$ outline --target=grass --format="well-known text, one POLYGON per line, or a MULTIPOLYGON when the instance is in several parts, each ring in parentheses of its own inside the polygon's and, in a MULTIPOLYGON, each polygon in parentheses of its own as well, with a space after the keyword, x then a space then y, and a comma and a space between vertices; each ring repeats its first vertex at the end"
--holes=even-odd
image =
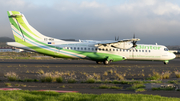
POLYGON ((145 88, 145 85, 143 84, 133 84, 132 86, 127 88, 129 90, 135 90, 141 88, 145 88))
POLYGON ((7 72, 4 76, 8 78, 9 81, 15 81, 19 79, 18 75, 14 72, 7 72))
POLYGON ((101 85, 97 88, 102 89, 122 89, 122 87, 113 86, 107 85, 103 85, 105 84, 101 85))
POLYGON ((139 88, 134 91, 136 92, 142 92, 147 90, 143 88, 139 88))
POLYGON ((64 93, 50 92, 46 92, 30 91, 26 91, 20 90, 22 91, 0 91, 0 99, 3 101, 180 101, 180 98, 167 97, 163 97, 158 95, 154 95, 138 94, 122 94, 124 93, 118 94, 90 94, 72 93, 64 93))

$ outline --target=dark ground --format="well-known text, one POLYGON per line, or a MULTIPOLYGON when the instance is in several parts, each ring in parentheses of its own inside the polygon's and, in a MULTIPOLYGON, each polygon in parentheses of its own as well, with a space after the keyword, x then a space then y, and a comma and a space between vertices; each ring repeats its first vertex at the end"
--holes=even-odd
MULTIPOLYGON (((97 84, 79 83, 87 78, 86 77, 86 76, 82 74, 85 73, 89 75, 97 74, 101 76, 101 80, 113 80, 117 79, 115 75, 115 73, 110 74, 109 72, 107 77, 103 75, 105 71, 114 70, 112 71, 122 75, 123 75, 125 79, 130 80, 134 79, 135 80, 142 80, 146 79, 149 75, 152 75, 152 72, 155 71, 160 73, 168 71, 172 73, 169 80, 177 80, 173 72, 178 70, 179 72, 180 70, 180 59, 175 59, 171 61, 168 65, 164 65, 163 62, 147 61, 125 61, 115 62, 109 65, 97 65, 94 61, 82 60, 62 60, 58 59, 48 60, 11 60, 1 59, 0 62, 0 80, 2 80, 0 83, 0 87, 2 88, 6 87, 4 83, 11 83, 12 87, 15 88, 15 84, 23 84, 27 86, 25 87, 19 87, 17 88, 32 90, 39 90, 43 89, 52 90, 66 90, 77 91, 81 93, 92 93, 96 94, 107 93, 135 93, 134 91, 130 90, 107 89, 92 89, 92 87, 97 87, 102 84, 97 84), (41 69, 45 72, 57 72, 55 71, 62 72, 75 73, 76 77, 76 78, 79 82, 74 84, 66 83, 51 83, 31 82, 10 82, 3 76, 8 72, 15 72, 21 79, 28 78, 35 79, 39 79, 37 71, 39 70, 41 69), (65 88, 61 88, 64 84, 65 88)), ((141 94, 150 94, 166 96, 171 97, 180 97, 180 92, 178 91, 144 91, 146 92, 141 92, 141 94)), ((130 86, 130 85, 121 84, 117 84, 115 85, 121 87, 126 88, 130 86)), ((112 85, 114 84, 109 84, 112 85)))

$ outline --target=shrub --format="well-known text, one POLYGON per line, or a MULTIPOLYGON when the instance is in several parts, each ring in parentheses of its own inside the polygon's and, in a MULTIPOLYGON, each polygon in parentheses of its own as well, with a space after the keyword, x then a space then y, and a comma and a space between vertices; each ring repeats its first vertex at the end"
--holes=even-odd
POLYGON ((102 83, 112 83, 112 81, 110 80, 106 80, 102 83))
POLYGON ((33 79, 25 78, 24 81, 27 82, 34 82, 34 80, 33 79))
POLYGON ((95 83, 95 79, 93 78, 88 78, 86 81, 86 83, 95 83))
POLYGON ((175 74, 177 78, 180 78, 180 72, 176 71, 175 74))
POLYGON ((115 84, 119 84, 120 82, 121 81, 113 80, 112 83, 115 84))
POLYGON ((134 84, 130 87, 126 89, 130 90, 134 90, 140 88, 145 88, 145 85, 143 84, 134 84))
POLYGON ((110 89, 122 89, 123 87, 111 86, 110 89))
POLYGON ((161 79, 169 79, 169 78, 171 74, 170 72, 166 72, 161 75, 161 79))
POLYGON ((19 84, 15 84, 15 86, 19 87, 21 85, 19 84))
POLYGON ((37 71, 37 73, 42 74, 44 74, 44 71, 41 69, 37 71))
POLYGON ((105 71, 103 75, 106 76, 108 75, 108 72, 105 71))
POLYGON ((149 80, 157 80, 161 78, 161 75, 157 72, 153 72, 153 76, 152 76, 146 79, 149 80))
POLYGON ((18 75, 14 72, 9 72, 4 75, 4 76, 8 78, 9 81, 15 81, 19 79, 18 75))
POLYGON ((96 83, 102 83, 102 81, 100 80, 96 80, 96 83))
POLYGON ((63 78, 61 76, 57 76, 59 77, 56 77, 56 82, 61 83, 63 82, 63 78))
POLYGON ((134 91, 136 92, 140 92, 147 91, 143 88, 139 88, 134 91))
POLYGON ((10 87, 11 87, 11 83, 5 83, 5 86, 10 87))
POLYGON ((107 89, 111 88, 107 85, 103 85, 99 86, 99 89, 107 89))
POLYGON ((73 78, 69 78, 68 81, 68 83, 76 83, 77 81, 73 78))
POLYGON ((55 75, 53 75, 50 73, 43 73, 45 74, 41 74, 39 75, 41 82, 54 82, 56 79, 55 75))

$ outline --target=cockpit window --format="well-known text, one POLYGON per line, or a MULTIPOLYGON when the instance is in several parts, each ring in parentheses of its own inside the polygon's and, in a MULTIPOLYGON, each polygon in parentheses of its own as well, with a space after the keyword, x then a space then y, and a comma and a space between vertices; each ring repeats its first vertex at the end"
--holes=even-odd
POLYGON ((168 51, 168 48, 164 48, 164 51, 168 51))

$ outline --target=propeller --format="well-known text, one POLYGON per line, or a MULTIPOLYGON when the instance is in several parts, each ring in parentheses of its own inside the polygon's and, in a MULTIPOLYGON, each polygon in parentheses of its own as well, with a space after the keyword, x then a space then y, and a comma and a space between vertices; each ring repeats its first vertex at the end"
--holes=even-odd
MULTIPOLYGON (((133 46, 131 47, 134 48, 138 45, 136 44, 137 42, 137 41, 132 41, 133 46)), ((135 33, 133 36, 133 39, 135 39, 135 33)))
POLYGON ((119 35, 117 38, 115 35, 115 41, 118 41, 119 39, 119 35))

